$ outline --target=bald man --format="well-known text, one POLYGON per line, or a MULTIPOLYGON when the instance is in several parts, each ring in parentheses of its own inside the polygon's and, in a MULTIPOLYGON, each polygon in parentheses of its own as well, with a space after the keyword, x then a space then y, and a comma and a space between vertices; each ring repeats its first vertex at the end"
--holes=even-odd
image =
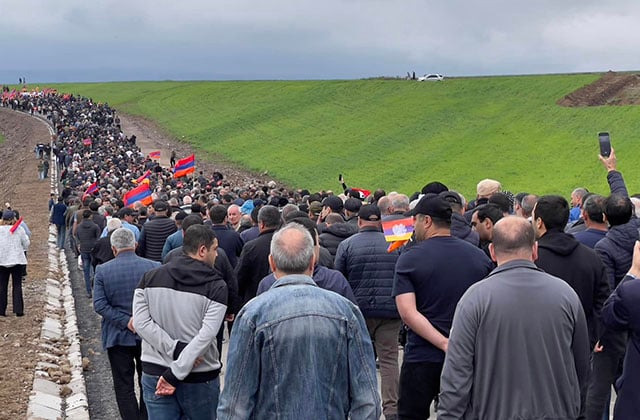
POLYGON ((537 246, 531 224, 525 219, 515 216, 509 216, 495 223, 490 253, 499 266, 484 280, 470 287, 460 300, 455 313, 441 380, 441 390, 438 409, 438 419, 476 418, 481 419, 526 418, 543 418, 576 419, 583 412, 589 361, 588 335, 585 317, 579 298, 566 282, 541 271, 533 263, 537 256, 537 246))

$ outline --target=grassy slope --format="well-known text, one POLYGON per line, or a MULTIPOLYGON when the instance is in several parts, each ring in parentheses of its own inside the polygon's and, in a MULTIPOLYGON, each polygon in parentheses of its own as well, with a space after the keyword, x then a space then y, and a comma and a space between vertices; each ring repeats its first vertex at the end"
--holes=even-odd
POLYGON ((350 81, 166 82, 115 83, 56 86, 62 91, 77 92, 109 103, 121 111, 145 116, 155 120, 175 135, 197 145, 202 150, 221 154, 249 168, 261 171, 268 169, 271 175, 292 185, 314 189, 337 188, 336 176, 341 171, 350 185, 373 189, 379 187, 411 193, 430 181, 439 180, 469 197, 474 195, 477 181, 486 177, 497 178, 512 192, 560 193, 566 196, 577 185, 607 193, 604 171, 597 159, 597 132, 608 129, 631 191, 638 191, 639 159, 634 155, 634 134, 640 130, 640 107, 561 108, 554 103, 564 95, 597 79, 598 75, 533 76, 451 79, 441 83, 372 80, 350 81))

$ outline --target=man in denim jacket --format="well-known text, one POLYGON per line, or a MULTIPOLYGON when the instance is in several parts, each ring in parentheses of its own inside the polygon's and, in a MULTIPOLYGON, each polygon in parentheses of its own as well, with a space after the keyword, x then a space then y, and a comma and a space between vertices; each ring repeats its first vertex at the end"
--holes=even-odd
POLYGON ((319 288, 310 277, 314 266, 313 239, 305 228, 296 224, 289 224, 274 234, 270 248, 269 263, 277 279, 269 290, 247 303, 237 316, 230 342, 227 373, 218 411, 218 419, 281 418, 305 418, 344 419, 348 416, 354 419, 379 419, 381 414, 373 350, 364 320, 359 310, 353 303, 339 295, 319 288))

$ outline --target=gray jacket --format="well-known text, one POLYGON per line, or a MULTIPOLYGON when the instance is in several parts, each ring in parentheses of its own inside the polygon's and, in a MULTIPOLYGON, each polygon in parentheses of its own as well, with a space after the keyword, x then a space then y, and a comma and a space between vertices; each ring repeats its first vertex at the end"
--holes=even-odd
POLYGON ((438 413, 438 419, 540 419, 544 418, 565 419, 577 419, 582 411, 589 367, 589 346, 585 317, 578 296, 564 281, 545 273, 527 260, 516 260, 499 266, 484 280, 470 287, 460 300, 456 309, 442 376, 438 413))

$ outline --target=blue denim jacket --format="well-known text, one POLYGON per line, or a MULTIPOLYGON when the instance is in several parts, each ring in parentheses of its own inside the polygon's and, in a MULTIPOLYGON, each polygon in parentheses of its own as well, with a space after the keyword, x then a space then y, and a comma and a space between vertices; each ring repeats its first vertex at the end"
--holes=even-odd
POLYGON ((363 317, 356 305, 335 293, 320 289, 307 275, 290 275, 278 279, 271 289, 248 302, 238 314, 230 341, 227 372, 218 410, 218 419, 346 419, 348 415, 353 419, 380 419, 381 405, 378 389, 373 349, 363 317))

